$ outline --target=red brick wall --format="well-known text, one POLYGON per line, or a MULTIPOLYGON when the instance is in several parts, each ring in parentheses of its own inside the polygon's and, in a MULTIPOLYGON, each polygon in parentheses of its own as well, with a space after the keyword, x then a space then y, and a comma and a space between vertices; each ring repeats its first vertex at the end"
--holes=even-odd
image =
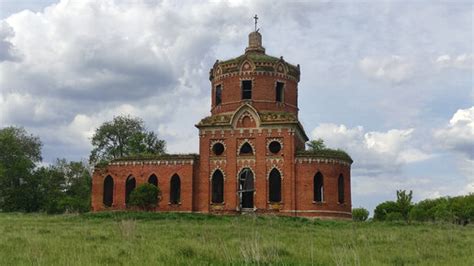
POLYGON ((167 161, 160 161, 160 164, 145 164, 142 162, 137 162, 135 165, 131 163, 127 165, 110 165, 103 169, 96 170, 93 175, 92 198, 92 207, 93 211, 104 210, 103 201, 103 183, 106 176, 110 175, 114 181, 114 198, 112 207, 109 209, 126 209, 125 202, 125 185, 126 179, 130 176, 135 177, 137 186, 144 183, 148 182, 148 178, 154 173, 158 179, 158 185, 161 191, 161 200, 157 207, 157 211, 185 211, 190 212, 193 208, 193 179, 197 179, 194 175, 199 173, 197 160, 192 163, 188 160, 182 161, 177 161, 169 160, 167 161), (181 183, 181 204, 177 205, 169 205, 170 189, 170 179, 175 174, 179 175, 181 183))
POLYGON ((297 215, 306 216, 330 216, 351 218, 351 196, 350 173, 350 166, 342 163, 326 162, 320 162, 326 160, 321 158, 319 163, 315 159, 311 162, 304 158, 297 158, 296 169, 297 205, 297 210, 302 211, 297 215), (324 198, 323 202, 319 203, 314 202, 313 187, 314 177, 319 170, 323 176, 323 184, 324 198), (341 173, 344 178, 344 203, 338 203, 338 178, 341 173))
POLYGON ((246 167, 250 168, 254 173, 255 188, 254 201, 255 207, 260 211, 267 211, 270 207, 268 200, 268 175, 273 168, 278 168, 282 177, 282 200, 281 209, 292 209, 293 199, 294 159, 294 141, 295 137, 292 128, 256 129, 217 130, 213 132, 212 130, 202 130, 200 140, 200 180, 197 193, 201 196, 197 199, 199 207, 197 211, 206 212, 218 209, 219 211, 228 212, 236 211, 239 206, 239 199, 237 194, 238 184, 238 176, 241 170, 246 167), (224 205, 210 206, 210 199, 209 195, 211 194, 210 179, 215 169, 220 169, 224 174, 224 205), (241 144, 247 140, 254 149, 254 155, 248 156, 242 156, 238 154, 241 144), (268 149, 269 140, 279 140, 282 144, 282 150, 276 154, 272 154, 268 149), (212 146, 217 141, 225 144, 225 150, 223 154, 218 156, 214 155, 211 150, 212 146))
POLYGON ((259 111, 282 111, 291 112, 297 114, 297 83, 293 80, 286 79, 262 74, 263 73, 256 73, 243 76, 233 76, 224 78, 221 80, 216 80, 212 82, 212 104, 211 113, 216 114, 235 111, 241 104, 241 79, 249 79, 253 80, 252 89, 252 105, 259 111), (283 103, 279 103, 275 101, 276 97, 275 86, 277 81, 285 82, 283 103), (218 85, 222 85, 222 102, 219 106, 215 107, 215 87, 218 85))

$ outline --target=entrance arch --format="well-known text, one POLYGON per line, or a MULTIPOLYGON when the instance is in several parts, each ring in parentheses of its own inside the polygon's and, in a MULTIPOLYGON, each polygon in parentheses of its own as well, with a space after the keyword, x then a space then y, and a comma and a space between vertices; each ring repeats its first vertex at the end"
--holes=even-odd
POLYGON ((240 204, 241 210, 249 209, 253 210, 254 206, 254 175, 251 169, 249 168, 246 168, 242 169, 239 175, 239 188, 240 204))

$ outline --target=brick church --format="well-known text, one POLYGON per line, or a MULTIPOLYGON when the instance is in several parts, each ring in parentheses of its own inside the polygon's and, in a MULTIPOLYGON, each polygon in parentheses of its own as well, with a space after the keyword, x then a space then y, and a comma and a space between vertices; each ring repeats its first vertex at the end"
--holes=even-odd
POLYGON ((300 77, 300 66, 288 63, 284 59, 266 55, 261 35, 257 30, 249 34, 249 43, 244 54, 232 59, 215 62, 209 73, 212 98, 210 116, 203 118, 196 126, 199 131, 199 154, 183 155, 166 154, 153 157, 122 158, 111 161, 108 165, 96 168, 93 175, 92 200, 93 211, 126 209, 130 194, 136 186, 147 182, 158 186, 162 193, 155 211, 172 212, 190 212, 224 214, 255 213, 328 218, 351 218, 351 158, 335 152, 309 152, 304 150, 308 138, 298 118, 298 84, 300 77))

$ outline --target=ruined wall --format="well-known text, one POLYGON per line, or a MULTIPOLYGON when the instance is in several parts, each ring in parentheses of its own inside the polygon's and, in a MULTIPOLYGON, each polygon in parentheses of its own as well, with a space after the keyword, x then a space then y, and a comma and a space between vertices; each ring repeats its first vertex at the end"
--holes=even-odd
POLYGON ((297 199, 296 208, 298 216, 311 216, 332 217, 351 218, 351 189, 350 164, 346 162, 334 159, 296 157, 296 187, 297 199), (319 172, 323 175, 324 199, 322 202, 314 202, 314 192, 313 188, 314 182, 314 176, 319 172), (338 178, 342 173, 344 180, 344 203, 338 203, 338 178))
POLYGON ((134 161, 133 160, 127 161, 113 162, 104 168, 96 169, 93 174, 92 197, 92 211, 98 211, 107 209, 120 210, 126 209, 125 198, 125 186, 126 180, 129 176, 133 176, 136 180, 136 186, 146 183, 151 175, 155 174, 158 179, 158 185, 161 191, 161 199, 156 209, 158 211, 168 211, 191 212, 193 208, 193 182, 196 178, 198 171, 199 161, 195 159, 190 158, 186 159, 170 159, 164 160, 134 161), (104 179, 109 175, 114 179, 114 194, 112 207, 106 208, 103 204, 103 199, 104 179), (170 182, 171 178, 175 173, 180 177, 181 185, 181 200, 180 204, 170 204, 170 182))

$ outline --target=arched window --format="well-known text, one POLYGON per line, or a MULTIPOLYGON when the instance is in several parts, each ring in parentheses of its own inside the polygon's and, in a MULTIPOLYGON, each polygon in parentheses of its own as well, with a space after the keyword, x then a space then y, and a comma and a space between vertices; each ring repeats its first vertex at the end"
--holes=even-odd
POLYGON ((180 184, 181 186, 180 177, 176 174, 174 174, 171 179, 170 186, 170 203, 173 204, 179 204, 180 202, 180 184))
POLYGON ((324 199, 324 191, 323 176, 319 171, 314 177, 314 201, 317 202, 322 202, 324 199))
POLYGON ((239 191, 241 206, 242 208, 247 209, 254 208, 253 198, 255 189, 254 188, 254 176, 252 171, 248 168, 243 168, 239 175, 239 191))
POLYGON ((103 190, 103 204, 107 207, 111 207, 113 203, 114 184, 113 178, 109 175, 104 179, 103 190))
POLYGON ((338 180, 338 202, 340 203, 344 203, 344 178, 342 174, 340 174, 338 180))
POLYGON ((130 195, 133 190, 135 189, 136 185, 136 181, 134 177, 133 176, 129 176, 126 181, 125 199, 125 203, 128 204, 130 199, 130 195))
POLYGON ((253 150, 251 145, 247 142, 246 142, 241 146, 240 151, 240 155, 253 155, 253 150))
POLYGON ((224 192, 223 194, 224 188, 224 180, 223 173, 219 170, 217 170, 213 173, 211 182, 212 184, 212 203, 223 203, 224 199, 224 192))
POLYGON ((153 174, 149 177, 148 182, 148 183, 156 186, 157 188, 158 186, 158 180, 155 174, 153 174))
POLYGON ((269 201, 272 202, 281 202, 281 176, 280 172, 276 169, 275 168, 270 172, 269 179, 269 201))

